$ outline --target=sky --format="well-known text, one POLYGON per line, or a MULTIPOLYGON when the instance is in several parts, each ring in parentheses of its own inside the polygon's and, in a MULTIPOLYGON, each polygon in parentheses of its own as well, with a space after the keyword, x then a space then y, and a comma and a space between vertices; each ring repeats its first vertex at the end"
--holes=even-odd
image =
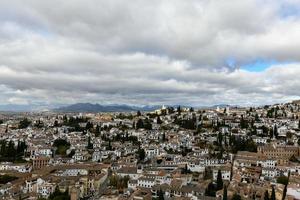
POLYGON ((56 105, 83 102, 106 104, 153 105, 168 104, 199 106, 221 104, 244 105, 263 105, 300 99, 300 0, 231 0, 227 1, 213 0, 125 0, 74 0, 70 1, 52 0, 0 0, 0 104, 37 105, 56 105))

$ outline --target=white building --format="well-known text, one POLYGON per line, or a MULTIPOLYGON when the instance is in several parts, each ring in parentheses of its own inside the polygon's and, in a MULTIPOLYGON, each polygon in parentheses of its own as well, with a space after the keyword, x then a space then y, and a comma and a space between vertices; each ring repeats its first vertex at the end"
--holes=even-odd
POLYGON ((76 176, 80 175, 85 176, 83 175, 88 175, 88 170, 86 169, 79 169, 73 168, 75 169, 67 169, 61 174, 64 176, 76 176))
POLYGON ((159 149, 156 147, 152 147, 145 149, 146 157, 151 158, 152 158, 159 155, 159 149))
POLYGON ((97 162, 101 162, 102 160, 102 156, 101 151, 97 150, 95 150, 92 155, 92 161, 97 162))
POLYGON ((155 179, 153 178, 142 177, 137 180, 137 185, 140 187, 148 188, 152 188, 155 184, 155 179))
POLYGON ((260 174, 264 177, 268 178, 272 178, 276 177, 277 173, 277 171, 272 168, 263 168, 262 170, 262 174, 260 174))

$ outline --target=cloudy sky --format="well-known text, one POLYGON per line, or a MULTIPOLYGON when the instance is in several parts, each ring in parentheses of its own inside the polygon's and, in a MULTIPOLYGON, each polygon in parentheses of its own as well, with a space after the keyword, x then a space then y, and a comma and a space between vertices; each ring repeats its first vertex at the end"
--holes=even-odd
POLYGON ((287 101, 300 98, 300 0, 171 0, 74 0, 70 1, 54 0, 0 0, 0 104, 43 105, 69 104, 79 102, 131 104, 142 105, 160 104, 211 105, 224 103, 246 105, 252 104, 256 105, 287 101))

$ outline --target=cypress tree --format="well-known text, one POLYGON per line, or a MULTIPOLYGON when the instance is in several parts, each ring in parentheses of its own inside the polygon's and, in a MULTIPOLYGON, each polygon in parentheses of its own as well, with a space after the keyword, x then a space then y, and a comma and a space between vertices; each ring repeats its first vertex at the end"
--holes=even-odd
POLYGON ((222 147, 222 145, 223 137, 221 132, 218 133, 218 138, 217 138, 219 146, 222 147))
POLYGON ((164 194, 162 190, 160 189, 158 192, 158 200, 164 200, 164 194))
POLYGON ((223 200, 227 200, 227 187, 228 186, 224 185, 223 196, 223 200))
POLYGON ((264 200, 270 200, 269 194, 267 189, 264 194, 264 200))
POLYGON ((93 149, 93 144, 91 142, 91 137, 89 135, 88 140, 87 148, 89 149, 93 149))
POLYGON ((223 183, 221 170, 218 170, 217 181, 217 190, 219 190, 223 188, 223 183))
POLYGON ((157 124, 162 124, 162 119, 161 121, 160 116, 157 116, 157 124))
POLYGON ((288 183, 289 183, 290 171, 288 174, 288 178, 287 183, 286 183, 283 191, 282 200, 284 200, 286 196, 288 183))
POLYGON ((276 198, 274 186, 272 186, 271 200, 276 200, 276 198))
POLYGON ((286 196, 287 188, 287 184, 286 184, 283 191, 282 200, 284 200, 286 196))
POLYGON ((6 148, 7 143, 6 145, 6 140, 2 140, 1 142, 1 146, 0 151, 2 157, 5 157, 6 155, 6 151, 7 153, 6 148))
POLYGON ((177 111, 180 116, 181 112, 181 107, 179 106, 178 105, 177 110, 177 111))
POLYGON ((275 138, 278 138, 278 129, 276 124, 275 123, 274 130, 274 134, 275 138))

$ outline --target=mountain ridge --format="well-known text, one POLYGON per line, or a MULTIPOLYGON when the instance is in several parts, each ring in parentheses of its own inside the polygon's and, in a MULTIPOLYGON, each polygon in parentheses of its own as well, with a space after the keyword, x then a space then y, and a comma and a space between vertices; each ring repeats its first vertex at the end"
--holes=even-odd
POLYGON ((75 103, 77 104, 73 104, 53 109, 54 111, 63 112, 124 112, 139 111, 137 110, 144 111, 152 111, 156 109, 160 108, 160 106, 132 106, 124 104, 117 104, 103 105, 96 103, 95 104, 91 103, 75 103))

